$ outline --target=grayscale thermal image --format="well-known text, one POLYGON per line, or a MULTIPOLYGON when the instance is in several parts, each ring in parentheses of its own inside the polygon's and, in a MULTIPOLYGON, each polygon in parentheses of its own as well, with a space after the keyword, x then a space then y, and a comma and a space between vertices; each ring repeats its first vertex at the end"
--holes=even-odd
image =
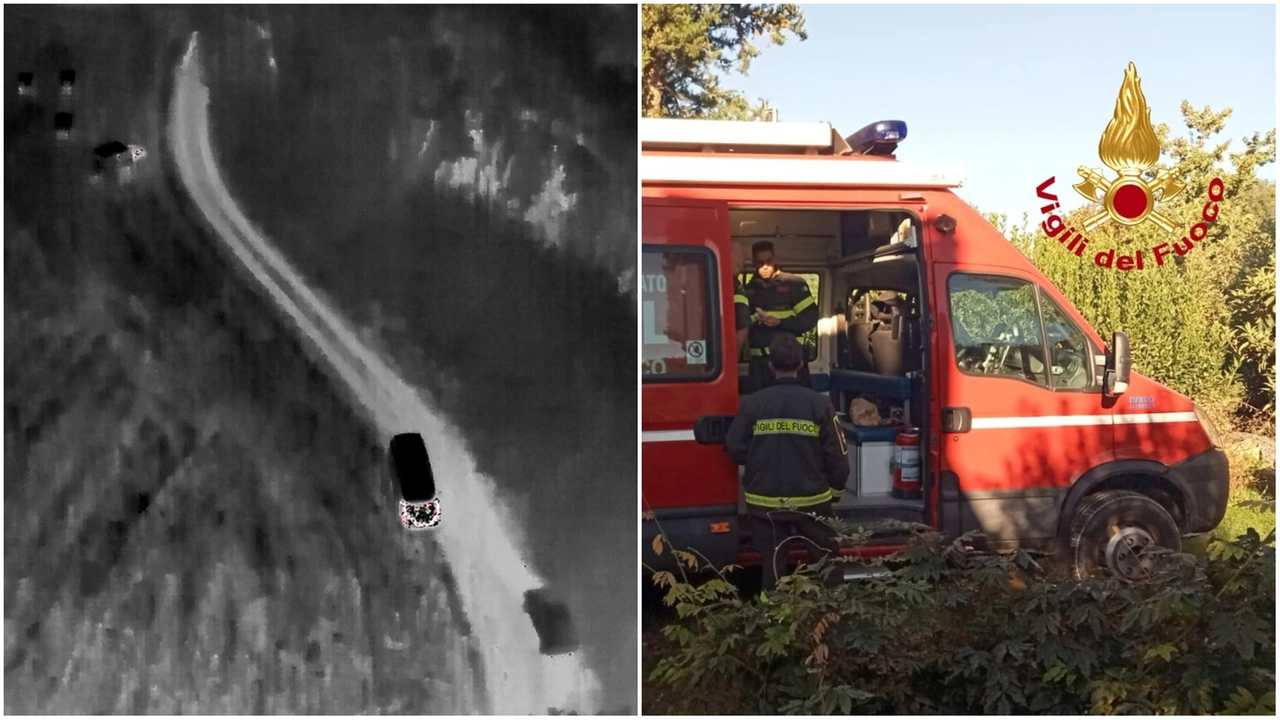
POLYGON ((12 714, 634 714, 637 693, 636 448, 637 6, 109 6, 6 6, 4 10, 4 712, 12 714))

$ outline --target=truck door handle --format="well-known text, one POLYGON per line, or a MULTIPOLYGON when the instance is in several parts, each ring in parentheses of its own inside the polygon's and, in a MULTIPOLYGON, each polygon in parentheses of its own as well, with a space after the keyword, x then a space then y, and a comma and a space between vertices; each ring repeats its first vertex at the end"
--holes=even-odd
POLYGON ((710 415, 698 417, 695 422, 694 431, 695 441, 704 445, 725 445, 727 432, 735 417, 731 416, 720 416, 710 415))
POLYGON ((966 407, 952 407, 943 409, 942 420, 943 432, 948 433, 966 433, 971 430, 972 422, 972 414, 970 409, 966 407))

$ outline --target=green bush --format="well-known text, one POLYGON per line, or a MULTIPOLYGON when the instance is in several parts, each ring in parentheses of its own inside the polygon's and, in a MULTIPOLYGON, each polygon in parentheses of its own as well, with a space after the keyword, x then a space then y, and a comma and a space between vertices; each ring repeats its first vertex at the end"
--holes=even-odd
MULTIPOLYGON (((1110 579, 1079 581, 1054 579, 1026 553, 1009 558, 964 550, 968 537, 949 541, 922 530, 905 550, 881 562, 889 574, 833 588, 824 587, 823 574, 838 571, 838 560, 805 567, 780 582, 777 591, 744 600, 724 569, 697 583, 683 573, 659 572, 653 576, 680 619, 663 629, 672 649, 651 672, 650 680, 678 688, 747 688, 759 704, 725 711, 795 714, 1275 714, 1274 532, 1264 538, 1251 530, 1233 541, 1211 541, 1205 557, 1163 552, 1151 581, 1137 586, 1110 579)), ((693 554, 675 552, 689 570, 707 571, 693 554)))
MULTIPOLYGON (((1271 427, 1275 412, 1276 376, 1274 370, 1276 331, 1275 325, 1276 309, 1276 280, 1274 255, 1269 255, 1266 263, 1252 272, 1241 286, 1231 291, 1229 297, 1236 329, 1232 344, 1232 367, 1236 369, 1247 389, 1246 404, 1251 411, 1259 415, 1262 426, 1271 427)), ((1274 217, 1270 229, 1274 236, 1274 217)))

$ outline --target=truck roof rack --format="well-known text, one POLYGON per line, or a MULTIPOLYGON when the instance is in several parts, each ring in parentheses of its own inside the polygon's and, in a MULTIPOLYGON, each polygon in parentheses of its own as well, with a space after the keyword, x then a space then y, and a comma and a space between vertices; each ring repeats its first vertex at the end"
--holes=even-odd
POLYGON ((741 159, 723 155, 670 155, 645 155, 641 157, 640 172, 642 180, 648 182, 768 185, 846 186, 910 188, 957 188, 963 186, 963 176, 957 167, 912 164, 878 159, 840 158, 825 162, 805 158, 785 157, 757 157, 741 159))
POLYGON ((645 118, 639 124, 642 149, 641 178, 650 182, 938 188, 960 188, 964 182, 959 168, 898 163, 891 155, 908 134, 905 121, 888 120, 872 123, 845 138, 828 123, 766 122, 645 118), (820 161, 814 156, 828 156, 827 161, 820 161))
POLYGON ((849 144, 830 124, 823 122, 757 122, 687 119, 663 119, 645 118, 640 120, 639 131, 643 150, 715 153, 735 153, 801 155, 847 155, 853 152, 849 144))

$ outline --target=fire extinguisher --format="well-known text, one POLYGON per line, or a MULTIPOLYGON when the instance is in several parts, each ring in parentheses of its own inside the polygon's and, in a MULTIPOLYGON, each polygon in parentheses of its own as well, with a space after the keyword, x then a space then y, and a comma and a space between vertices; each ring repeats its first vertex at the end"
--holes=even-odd
POLYGON ((919 449, 920 441, 918 428, 907 428, 897 435, 893 451, 893 474, 892 497, 899 499, 922 499, 920 459, 919 449))

